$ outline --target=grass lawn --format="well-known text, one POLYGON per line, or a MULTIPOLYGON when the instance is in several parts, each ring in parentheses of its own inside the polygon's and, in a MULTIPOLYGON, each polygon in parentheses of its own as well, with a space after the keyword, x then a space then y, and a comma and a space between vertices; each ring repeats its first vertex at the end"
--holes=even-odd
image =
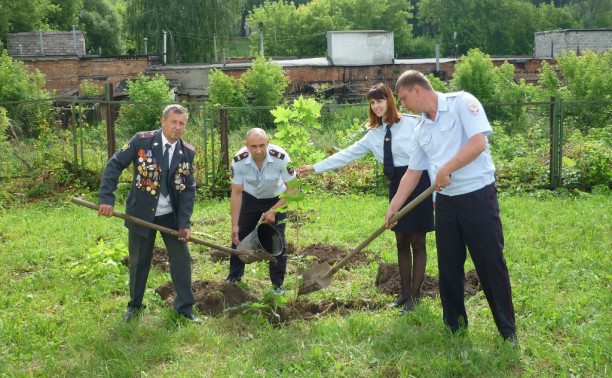
MULTIPOLYGON (((204 325, 189 324, 176 317, 173 310, 153 290, 170 280, 169 274, 152 268, 144 301, 149 305, 142 316, 128 324, 120 320, 128 300, 127 269, 116 262, 127 253, 127 231, 120 219, 98 218, 93 210, 72 204, 66 195, 16 208, 0 215, 0 375, 15 376, 292 376, 560 376, 612 376, 612 194, 553 195, 547 191, 529 195, 500 195, 500 204, 506 242, 505 252, 511 279, 520 346, 514 349, 499 338, 485 296, 481 293, 466 300, 470 325, 468 333, 450 336, 444 330, 439 298, 422 300, 414 312, 402 317, 383 305, 393 299, 373 286, 378 263, 336 273, 329 288, 299 298, 303 300, 359 300, 372 306, 350 310, 347 314, 334 312, 309 320, 295 320, 280 326, 272 325, 252 307, 249 315, 206 317, 204 325)), ((308 212, 303 216, 298 241, 294 224, 288 225, 288 241, 303 247, 319 242, 346 248, 354 247, 382 224, 388 199, 369 195, 336 197, 319 193, 307 197, 308 212)), ((214 243, 229 245, 230 229, 229 200, 197 202, 193 230, 205 233, 214 243)), ((212 261, 205 246, 191 245, 194 280, 224 281, 229 263, 212 261)), ((261 299, 269 289, 266 263, 247 264, 243 287, 252 295, 261 299)), ((396 262, 392 233, 386 232, 366 248, 370 256, 378 255, 386 262, 396 262)), ((428 235, 428 275, 438 276, 433 232, 428 235)), ((290 263, 286 286, 289 307, 296 287, 295 264, 290 263)), ((96 203, 95 194, 84 194, 85 198, 96 203)), ((474 266, 468 258, 466 271, 474 266)))

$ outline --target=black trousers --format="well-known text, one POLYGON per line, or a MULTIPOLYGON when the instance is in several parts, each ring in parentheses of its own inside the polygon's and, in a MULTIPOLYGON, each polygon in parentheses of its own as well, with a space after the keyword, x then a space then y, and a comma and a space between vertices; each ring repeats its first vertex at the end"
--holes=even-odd
MULTIPOLYGON (((191 261, 187 243, 179 241, 177 237, 165 233, 161 233, 168 253, 170 273, 177 295, 174 301, 174 307, 178 313, 188 316, 193 314, 194 297, 191 285, 191 261)), ((130 230, 129 239, 130 272, 129 276, 130 298, 129 306, 138 307, 142 306, 148 275, 150 270, 157 230, 152 230, 144 237, 130 230)), ((172 213, 153 218, 154 224, 177 230, 177 225, 174 217, 172 213)))
POLYGON ((497 199, 497 189, 493 183, 473 192, 456 196, 448 196, 438 193, 436 197, 435 225, 440 283, 440 292, 444 322, 454 332, 462 326, 467 326, 468 321, 464 303, 464 283, 465 277, 464 268, 467 247, 475 266, 487 300, 491 309, 496 326, 503 337, 515 335, 515 320, 509 276, 503 252, 504 242, 502 226, 499 216, 499 207, 497 199))
MULTIPOLYGON (((259 222, 263 214, 269 210, 272 206, 278 202, 279 198, 259 199, 243 191, 242 199, 242 203, 238 221, 239 227, 238 237, 241 241, 254 230, 259 222)), ((277 213, 274 225, 279 232, 283 243, 282 255, 276 256, 277 264, 269 261, 269 274, 272 284, 278 286, 283 285, 286 273, 287 251, 287 245, 285 237, 285 222, 279 224, 279 222, 287 218, 287 213, 277 213)), ((244 274, 245 263, 236 256, 232 254, 230 258, 229 274, 228 278, 241 278, 244 274)), ((232 248, 235 249, 236 245, 232 243, 232 248)))

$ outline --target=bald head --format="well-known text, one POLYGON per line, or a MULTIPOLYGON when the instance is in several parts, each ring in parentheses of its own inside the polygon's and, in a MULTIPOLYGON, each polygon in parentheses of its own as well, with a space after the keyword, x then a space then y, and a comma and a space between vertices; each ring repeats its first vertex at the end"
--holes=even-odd
POLYGON ((267 134, 264 129, 258 128, 252 128, 248 130, 246 134, 246 141, 248 142, 251 138, 256 136, 258 137, 262 137, 268 140, 267 134))

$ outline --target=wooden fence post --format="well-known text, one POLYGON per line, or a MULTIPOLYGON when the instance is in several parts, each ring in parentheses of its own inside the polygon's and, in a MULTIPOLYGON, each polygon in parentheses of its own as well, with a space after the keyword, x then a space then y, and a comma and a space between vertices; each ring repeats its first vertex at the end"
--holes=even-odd
POLYGON ((113 106, 110 102, 114 100, 113 89, 112 85, 106 82, 105 87, 106 116, 107 132, 107 150, 108 160, 112 157, 115 152, 116 148, 115 127, 115 119, 114 115, 113 106))
POLYGON ((551 189, 555 189, 561 185, 562 173, 562 138, 561 105, 561 99, 558 95, 551 98, 550 119, 550 185, 551 189))

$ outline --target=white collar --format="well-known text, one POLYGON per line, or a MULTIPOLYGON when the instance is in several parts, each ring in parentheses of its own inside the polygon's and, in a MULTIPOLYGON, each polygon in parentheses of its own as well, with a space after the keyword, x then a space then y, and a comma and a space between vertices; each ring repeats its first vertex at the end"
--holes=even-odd
POLYGON ((163 150, 165 150, 165 146, 166 144, 170 144, 171 145, 170 149, 173 150, 175 146, 178 141, 178 140, 173 143, 169 142, 169 141, 165 136, 162 130, 161 134, 162 138, 162 142, 163 150))

